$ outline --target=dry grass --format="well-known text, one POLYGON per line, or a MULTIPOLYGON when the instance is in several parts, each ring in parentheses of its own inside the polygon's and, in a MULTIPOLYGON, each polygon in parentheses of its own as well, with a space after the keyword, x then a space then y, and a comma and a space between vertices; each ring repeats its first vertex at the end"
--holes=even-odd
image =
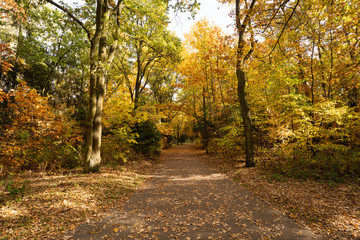
POLYGON ((154 164, 144 160, 135 162, 131 162, 126 165, 116 169, 104 167, 101 173, 93 174, 82 174, 80 171, 76 172, 63 174, 55 173, 33 173, 29 172, 16 176, 11 177, 14 182, 13 187, 19 187, 25 185, 23 196, 20 193, 16 195, 10 193, 3 182, 0 191, 0 239, 44 239, 56 237, 65 231, 73 229, 79 225, 91 219, 99 219, 110 209, 122 207, 124 203, 139 186, 145 182, 149 177, 154 168, 154 164))

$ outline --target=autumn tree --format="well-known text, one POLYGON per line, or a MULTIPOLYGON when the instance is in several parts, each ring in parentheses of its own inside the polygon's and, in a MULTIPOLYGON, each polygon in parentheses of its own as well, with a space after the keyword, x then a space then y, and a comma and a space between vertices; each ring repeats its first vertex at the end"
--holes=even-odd
MULTIPOLYGON (((81 18, 77 17, 69 8, 61 5, 51 0, 47 1, 68 14, 72 19, 84 29, 90 42, 90 61, 89 108, 86 120, 86 148, 84 157, 85 165, 85 172, 99 171, 101 162, 100 147, 101 149, 101 135, 102 127, 101 122, 105 91, 106 74, 108 69, 114 58, 117 49, 118 49, 121 36, 121 28, 129 23, 122 22, 121 14, 124 8, 136 10, 136 2, 119 0, 115 2, 103 0, 97 2, 93 15, 95 19, 94 28, 83 23, 81 18)), ((187 4, 177 0, 176 5, 182 9, 188 7, 192 9, 196 7, 196 2, 187 4)), ((142 15, 147 11, 146 7, 139 6, 138 12, 142 15)), ((144 41, 140 41, 141 45, 143 45, 144 41)), ((140 46, 137 50, 141 51, 140 46)), ((139 60, 137 64, 141 64, 139 60)), ((91 9, 91 4, 88 8, 91 9)), ((139 76, 145 73, 140 73, 139 76)))
POLYGON ((243 19, 241 19, 240 10, 240 0, 236 0, 235 2, 236 24, 236 28, 238 32, 238 44, 236 58, 236 74, 238 81, 238 96, 241 109, 242 117, 244 126, 245 144, 246 163, 246 167, 251 167, 255 166, 254 155, 253 129, 253 125, 250 114, 250 110, 248 104, 245 91, 246 77, 244 69, 244 64, 251 54, 252 48, 246 54, 245 49, 245 41, 244 36, 246 31, 250 24, 251 19, 256 0, 251 1, 250 5, 246 6, 244 10, 245 13, 243 19))
POLYGON ((257 120, 256 134, 261 134, 262 148, 260 152, 279 160, 271 162, 279 171, 287 174, 322 177, 330 177, 336 179, 347 174, 354 175, 360 165, 349 156, 358 156, 357 137, 358 102, 356 98, 358 82, 356 75, 359 66, 352 61, 359 57, 351 50, 358 47, 356 22, 348 20, 355 14, 351 9, 346 7, 350 2, 335 1, 331 3, 324 1, 315 2, 309 1, 302 1, 296 6, 296 1, 287 14, 287 20, 294 13, 285 30, 270 26, 273 30, 268 32, 266 41, 258 43, 249 70, 250 84, 254 86, 249 91, 257 120), (269 38, 270 34, 277 33, 277 38, 269 38), (350 122, 353 130, 348 131, 350 122), (352 139, 350 144, 346 134, 352 139))
POLYGON ((55 169, 61 167, 75 167, 79 165, 80 159, 76 148, 79 144, 81 137, 79 129, 73 120, 66 114, 55 114, 54 110, 48 102, 47 98, 40 96, 35 89, 29 87, 23 80, 16 89, 8 92, 0 91, 0 103, 6 103, 7 107, 1 110, 10 118, 10 122, 1 121, 0 130, 0 166, 7 173, 27 169, 42 170, 55 169))
MULTIPOLYGON (((21 23, 25 21, 26 15, 24 10, 16 1, 10 0, 5 0, 0 2, 0 30, 3 34, 6 29, 6 35, 11 35, 11 26, 13 22, 21 23)), ((16 54, 7 38, 1 33, 0 52, 0 68, 1 70, 0 75, 1 87, 5 89, 7 84, 5 79, 8 78, 8 73, 13 67, 16 60, 16 54)))
POLYGON ((183 56, 184 60, 181 66, 181 72, 184 78, 184 98, 186 98, 185 111, 196 119, 196 129, 200 132, 203 142, 204 148, 207 149, 211 140, 218 132, 228 119, 229 115, 230 106, 233 102, 234 91, 234 74, 230 67, 234 67, 234 62, 232 56, 234 48, 234 43, 233 38, 224 34, 219 27, 203 19, 194 25, 190 33, 186 35, 184 46, 183 56))
POLYGON ((126 85, 129 90, 129 93, 134 104, 134 109, 137 109, 140 105, 141 96, 150 83, 150 76, 154 69, 167 65, 175 64, 179 59, 180 40, 175 36, 166 28, 168 20, 167 13, 167 5, 162 1, 153 1, 151 2, 143 1, 138 6, 123 12, 128 22, 124 30, 127 35, 127 39, 118 55, 115 63, 118 69, 125 80, 126 85))
MULTIPOLYGON (((246 61, 251 57, 257 42, 256 37, 265 39, 270 36, 272 38, 276 37, 276 41, 270 53, 266 53, 268 56, 272 54, 289 22, 291 19, 300 1, 293 3, 294 7, 288 9, 288 6, 292 4, 290 1, 278 1, 270 2, 253 0, 249 2, 241 2, 237 0, 235 2, 235 23, 238 40, 236 58, 236 74, 238 82, 238 95, 241 111, 244 127, 246 162, 246 167, 251 167, 255 166, 254 156, 255 152, 254 148, 253 131, 253 123, 250 114, 250 110, 246 94, 246 85, 247 81, 246 76, 246 61), (283 27, 278 28, 274 31, 273 27, 277 20, 284 21, 279 25, 283 27)), ((228 3, 233 1, 221 1, 219 2, 228 3)))
POLYGON ((105 94, 105 81, 107 69, 113 60, 119 42, 120 34, 120 16, 122 8, 122 0, 118 0, 116 3, 103 0, 97 1, 95 13, 95 28, 91 28, 91 26, 87 26, 66 7, 59 4, 51 0, 46 1, 50 3, 65 12, 78 24, 84 29, 90 42, 89 57, 90 55, 90 73, 89 96, 89 106, 86 119, 86 143, 84 156, 85 168, 85 172, 96 172, 100 170, 101 158, 100 152, 101 146, 102 125, 101 121, 105 94))

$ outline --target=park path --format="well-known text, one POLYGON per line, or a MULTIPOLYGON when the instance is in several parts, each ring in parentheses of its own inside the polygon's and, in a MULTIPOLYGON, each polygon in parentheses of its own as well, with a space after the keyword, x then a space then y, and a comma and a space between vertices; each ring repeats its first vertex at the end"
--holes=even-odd
POLYGON ((168 149, 163 152, 158 170, 151 181, 142 189, 136 192, 120 211, 114 210, 100 221, 86 224, 62 236, 61 239, 319 239, 320 237, 307 230, 303 229, 292 220, 279 211, 272 209, 264 202, 237 184, 233 182, 224 175, 211 168, 198 157, 202 153, 191 145, 184 145, 168 149))

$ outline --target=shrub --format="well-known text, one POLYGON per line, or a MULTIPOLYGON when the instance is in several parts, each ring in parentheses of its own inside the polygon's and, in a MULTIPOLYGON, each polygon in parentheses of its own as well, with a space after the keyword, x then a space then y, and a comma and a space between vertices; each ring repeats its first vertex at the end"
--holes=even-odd
POLYGON ((147 121, 136 124, 136 132, 139 136, 135 139, 137 143, 135 147, 137 151, 142 153, 143 154, 147 157, 155 157, 160 156, 161 152, 161 143, 162 137, 160 132, 157 128, 156 124, 153 121, 149 120, 145 120, 147 121))
POLYGON ((360 152, 359 135, 360 129, 358 121, 360 118, 360 114, 352 109, 342 105, 338 102, 332 102, 328 101, 314 105, 299 101, 291 101, 291 98, 289 103, 284 101, 283 113, 278 115, 277 118, 272 120, 276 125, 271 126, 274 145, 271 149, 267 151, 268 157, 270 160, 269 165, 272 170, 286 175, 301 178, 330 179, 328 180, 338 181, 345 177, 353 177, 360 176, 360 152))
POLYGON ((48 103, 47 99, 38 95, 36 90, 32 89, 22 82, 14 92, 5 93, 0 91, 0 101, 6 104, 5 110, 10 114, 11 123, 1 125, 0 138, 0 164, 4 170, 4 174, 8 172, 30 169, 44 169, 64 167, 72 167, 76 166, 80 163, 79 152, 76 147, 80 145, 81 139, 81 134, 75 123, 65 114, 59 115, 55 115, 53 110, 48 103))
POLYGON ((132 148, 132 144, 136 143, 135 138, 135 134, 131 132, 130 126, 125 126, 115 129, 111 129, 109 133, 105 134, 102 139, 102 154, 103 164, 107 164, 114 165, 123 164, 128 161, 133 154, 130 154, 133 152, 132 148))

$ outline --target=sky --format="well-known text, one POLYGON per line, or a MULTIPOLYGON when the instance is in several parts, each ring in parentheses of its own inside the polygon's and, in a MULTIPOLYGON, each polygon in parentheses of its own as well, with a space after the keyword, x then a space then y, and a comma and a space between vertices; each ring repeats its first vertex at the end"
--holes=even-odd
POLYGON ((232 24, 234 20, 230 18, 229 14, 231 10, 231 6, 224 4, 218 3, 217 0, 197 0, 200 4, 200 10, 198 10, 194 20, 187 18, 191 15, 187 13, 179 13, 176 17, 174 13, 170 13, 170 18, 171 22, 168 28, 173 31, 182 39, 184 39, 184 33, 188 33, 190 30, 192 25, 201 19, 206 18, 210 22, 212 22, 219 26, 226 32, 232 32, 233 27, 227 27, 232 24))
MULTIPOLYGON (((168 28, 173 31, 183 40, 184 38, 184 33, 188 33, 191 29, 191 26, 201 19, 206 18, 210 22, 212 22, 219 26, 227 33, 233 33, 233 27, 227 27, 232 24, 234 20, 230 18, 229 14, 232 8, 233 7, 226 4, 222 4, 214 0, 197 0, 200 4, 200 8, 197 12, 195 19, 189 19, 190 15, 189 13, 180 13, 180 12, 176 15, 172 11, 170 14, 170 18, 171 22, 168 28)), ((82 0, 61 0, 68 4, 72 5, 76 2, 81 4, 82 0)), ((58 0, 54 1, 57 2, 61 2, 58 0)))

